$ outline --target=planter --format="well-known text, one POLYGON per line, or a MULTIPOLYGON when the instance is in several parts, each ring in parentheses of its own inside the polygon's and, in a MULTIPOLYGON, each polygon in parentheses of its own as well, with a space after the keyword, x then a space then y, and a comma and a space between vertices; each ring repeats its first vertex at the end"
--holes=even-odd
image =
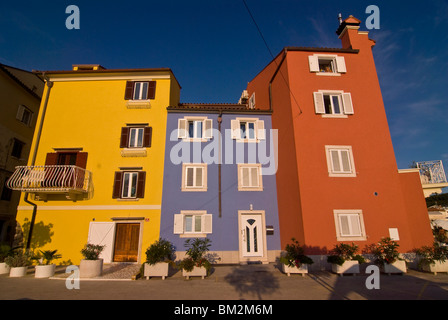
POLYGON ((391 264, 384 263, 383 266, 383 272, 389 275, 394 274, 400 274, 405 273, 407 272, 406 263, 404 260, 398 260, 391 264))
POLYGON ((341 266, 337 264, 332 264, 332 271, 342 276, 344 275, 342 274, 352 274, 356 275, 356 274, 360 273, 359 262, 357 261, 345 261, 342 266, 341 266))
POLYGON ((0 274, 9 274, 10 272, 10 268, 5 262, 1 262, 3 263, 0 263, 0 274))
POLYGON ((80 269, 79 267, 80 274, 80 278, 92 278, 97 277, 102 275, 103 263, 103 259, 93 260, 87 260, 83 259, 80 263, 80 269))
POLYGON ((12 277, 22 277, 26 275, 27 269, 28 267, 24 266, 26 267, 12 267, 10 268, 10 272, 9 276, 12 277))
POLYGON ((169 263, 161 262, 151 265, 147 263, 145 263, 144 268, 144 276, 145 276, 148 281, 150 277, 162 277, 162 281, 166 279, 164 278, 168 276, 169 268, 169 263))
POLYGON ((55 269, 56 265, 55 264, 52 264, 48 265, 37 265, 35 268, 35 278, 48 278, 54 276, 55 273, 55 269))
POLYGON ((299 267, 290 267, 284 264, 282 264, 282 272, 287 274, 287 276, 290 276, 290 274, 300 274, 303 276, 308 273, 308 266, 307 264, 303 264, 299 267))
POLYGON ((207 275, 207 271, 205 267, 197 267, 195 266, 192 271, 188 271, 182 270, 182 275, 186 277, 187 280, 189 280, 189 277, 194 276, 200 276, 203 280, 207 275))
POLYGON ((435 276, 438 272, 448 272, 448 261, 443 262, 439 261, 435 261, 434 263, 430 264, 423 264, 422 266, 422 270, 425 271, 434 273, 435 276))

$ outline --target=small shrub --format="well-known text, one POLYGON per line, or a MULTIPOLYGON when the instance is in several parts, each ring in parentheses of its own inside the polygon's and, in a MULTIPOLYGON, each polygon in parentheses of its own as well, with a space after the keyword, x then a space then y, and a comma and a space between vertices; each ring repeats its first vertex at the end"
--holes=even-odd
POLYGON ((395 261, 400 260, 400 255, 398 250, 399 244, 395 241, 390 238, 391 237, 387 237, 381 239, 377 244, 373 244, 368 246, 367 250, 374 255, 376 264, 381 265, 385 263, 390 264, 394 263, 395 261))
POLYGON ((85 246, 81 251, 81 253, 83 256, 85 260, 98 260, 99 258, 99 256, 104 249, 105 247, 105 245, 96 245, 88 243, 85 246))
POLYGON ((17 250, 11 255, 5 258, 5 260, 6 264, 12 268, 17 267, 25 267, 31 264, 30 261, 30 255, 22 250, 17 250))
POLYGON ((356 260, 360 263, 364 263, 365 261, 364 257, 360 255, 356 254, 359 248, 356 244, 352 243, 353 244, 347 244, 341 243, 336 245, 335 245, 334 249, 330 252, 331 255, 327 257, 327 262, 341 266, 343 265, 345 261, 352 261, 356 260))
POLYGON ((306 264, 310 265, 314 263, 314 261, 310 258, 304 254, 304 249, 302 245, 301 247, 299 243, 296 239, 292 238, 292 244, 287 244, 285 248, 286 254, 284 255, 280 258, 280 262, 290 267, 297 267, 299 268, 302 264, 306 264))
POLYGON ((419 257, 419 266, 421 267, 422 264, 433 264, 437 261, 444 262, 448 259, 448 247, 444 246, 441 246, 438 242, 434 242, 433 246, 424 246, 420 248, 415 250, 415 252, 419 257))
POLYGON ((204 239, 196 238, 194 239, 187 239, 185 242, 185 247, 189 249, 186 252, 187 257, 186 257, 178 264, 179 268, 188 271, 192 271, 195 266, 200 267, 204 267, 208 272, 211 268, 211 264, 205 256, 206 252, 208 252, 211 245, 211 240, 207 238, 204 239))
POLYGON ((147 256, 146 262, 151 265, 153 265, 159 262, 168 262, 172 261, 175 250, 173 244, 167 240, 161 239, 152 244, 146 251, 146 258, 147 256))

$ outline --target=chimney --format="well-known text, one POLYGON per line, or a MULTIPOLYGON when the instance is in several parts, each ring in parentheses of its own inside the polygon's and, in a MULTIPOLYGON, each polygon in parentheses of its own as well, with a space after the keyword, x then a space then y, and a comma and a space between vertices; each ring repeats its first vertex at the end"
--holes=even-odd
POLYGON ((366 40, 370 41, 366 44, 372 46, 374 45, 374 41, 370 40, 365 36, 369 33, 364 31, 359 31, 360 25, 361 25, 361 21, 351 15, 346 19, 342 21, 342 17, 340 13, 339 18, 339 26, 336 32, 341 40, 343 49, 362 49, 360 48, 366 45, 365 39, 366 40))

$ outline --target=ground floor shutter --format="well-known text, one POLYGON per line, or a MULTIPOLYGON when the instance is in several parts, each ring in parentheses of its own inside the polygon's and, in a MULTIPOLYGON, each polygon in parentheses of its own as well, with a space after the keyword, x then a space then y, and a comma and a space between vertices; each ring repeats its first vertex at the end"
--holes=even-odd
POLYGON ((115 228, 115 222, 90 222, 88 238, 88 243, 99 245, 105 245, 104 249, 100 256, 103 260, 103 263, 109 263, 112 261, 113 249, 114 238, 115 228))

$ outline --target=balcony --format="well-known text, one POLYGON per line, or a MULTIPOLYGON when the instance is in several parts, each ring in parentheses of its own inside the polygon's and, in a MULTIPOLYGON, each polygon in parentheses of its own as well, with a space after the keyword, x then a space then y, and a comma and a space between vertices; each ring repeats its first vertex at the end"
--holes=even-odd
POLYGON ((442 193, 442 188, 448 187, 448 183, 441 159, 435 161, 416 162, 416 165, 419 170, 420 174, 420 178, 424 192, 426 198, 427 197, 434 193, 442 193))
POLYGON ((18 166, 13 174, 8 181, 7 185, 10 189, 34 194, 38 200, 42 200, 47 201, 49 196, 55 196, 55 201, 58 196, 64 196, 70 200, 77 200, 82 196, 88 194, 91 186, 91 172, 79 167, 71 165, 49 165, 47 166, 18 166))

